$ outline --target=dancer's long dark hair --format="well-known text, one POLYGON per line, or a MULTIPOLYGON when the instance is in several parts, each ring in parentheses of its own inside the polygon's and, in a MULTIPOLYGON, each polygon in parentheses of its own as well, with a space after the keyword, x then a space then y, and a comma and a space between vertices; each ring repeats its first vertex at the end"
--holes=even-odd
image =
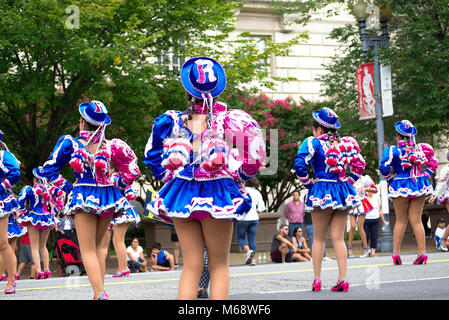
POLYGON ((340 137, 337 129, 336 129, 325 127, 319 123, 315 120, 314 120, 312 124, 312 125, 315 129, 322 128, 323 132, 323 133, 328 134, 329 138, 330 143, 331 141, 331 145, 333 145, 334 140, 334 136, 338 143, 340 142, 340 137))
MULTIPOLYGON (((186 97, 188 109, 185 112, 186 116, 187 114, 187 118, 185 121, 183 125, 183 129, 186 128, 187 124, 192 118, 192 114, 196 114, 197 112, 194 107, 195 104, 203 104, 204 100, 191 95, 190 93, 186 92, 186 97)), ((212 124, 211 113, 211 107, 207 101, 206 102, 206 107, 207 109, 205 113, 206 115, 206 119, 208 126, 211 122, 212 124)))

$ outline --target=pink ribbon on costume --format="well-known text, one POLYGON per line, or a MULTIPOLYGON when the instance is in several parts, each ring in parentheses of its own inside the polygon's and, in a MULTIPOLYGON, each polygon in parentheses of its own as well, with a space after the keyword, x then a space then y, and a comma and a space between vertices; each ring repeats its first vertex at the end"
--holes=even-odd
MULTIPOLYGON (((92 132, 88 131, 81 131, 80 133, 80 137, 87 141, 88 141, 92 134, 92 132)), ((101 135, 101 131, 100 131, 92 138, 91 142, 94 143, 98 143, 100 141, 101 135)))
POLYGON ((199 75, 199 77, 197 81, 199 83, 204 84, 206 79, 205 78, 205 73, 203 69, 203 66, 197 64, 199 75))

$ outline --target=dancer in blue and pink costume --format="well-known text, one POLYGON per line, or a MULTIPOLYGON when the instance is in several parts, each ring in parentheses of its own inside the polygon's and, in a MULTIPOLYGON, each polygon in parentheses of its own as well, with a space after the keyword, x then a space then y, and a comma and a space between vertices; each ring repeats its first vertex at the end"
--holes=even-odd
POLYGON ((58 187, 68 194, 65 210, 65 214, 74 216, 74 221, 84 266, 94 293, 94 299, 105 300, 109 297, 104 290, 105 258, 104 251, 98 249, 112 219, 121 215, 132 207, 126 196, 131 188, 131 185, 140 174, 136 156, 132 149, 123 141, 119 139, 106 140, 105 135, 106 126, 110 124, 111 120, 103 103, 98 100, 80 104, 79 109, 81 116, 79 125, 80 137, 62 136, 57 143, 50 157, 43 167, 44 175, 50 183, 58 187), (74 187, 60 175, 60 172, 67 163, 71 165, 75 173, 76 181, 74 187), (118 179, 111 181, 109 171, 111 161, 117 169, 118 179))
POLYGON ((347 262, 346 246, 344 240, 344 234, 346 226, 348 211, 360 205, 360 201, 356 191, 353 186, 362 174, 366 165, 357 142, 351 137, 340 137, 337 130, 341 127, 336 114, 331 108, 324 108, 313 112, 313 136, 304 140, 297 153, 294 164, 297 176, 308 191, 305 209, 311 212, 314 229, 314 239, 312 249, 312 256, 315 279, 312 286, 313 291, 321 291, 321 269, 324 245, 329 230, 337 260, 339 273, 337 284, 331 290, 336 291, 347 291, 350 283, 346 280, 347 262), (314 174, 312 179, 308 176, 309 166, 313 168, 314 174), (346 171, 349 167, 349 177, 346 178, 346 171))
POLYGON ((409 120, 403 120, 395 124, 397 146, 390 146, 384 150, 379 170, 389 184, 388 193, 393 202, 395 210, 396 220, 393 232, 393 262, 396 266, 402 264, 400 256, 400 248, 404 233, 409 219, 414 232, 418 248, 418 256, 413 264, 426 264, 428 256, 426 252, 425 234, 421 219, 422 211, 426 197, 433 195, 433 188, 429 181, 429 177, 433 175, 437 169, 438 165, 433 148, 427 143, 423 143, 417 144, 415 140, 417 130, 409 120), (424 165, 426 168, 425 172, 422 170, 424 165))
POLYGON ((28 228, 30 240, 32 256, 36 269, 36 275, 35 279, 45 279, 51 277, 51 272, 49 266, 49 254, 46 246, 50 231, 55 225, 55 215, 61 211, 64 205, 62 197, 63 192, 56 187, 48 187, 42 174, 42 167, 33 169, 34 181, 33 187, 29 186, 23 187, 18 197, 19 208, 19 223, 28 228), (41 258, 43 265, 45 272, 41 270, 41 258), (28 210, 26 204, 30 205, 28 210))
POLYGON ((8 237, 8 228, 9 216, 17 210, 18 205, 16 200, 12 194, 12 188, 20 179, 20 165, 18 161, 2 140, 4 135, 0 129, 0 254, 3 260, 6 264, 6 269, 8 277, 8 282, 5 291, 6 294, 11 294, 15 293, 16 282, 14 276, 16 272, 17 264, 16 256, 9 244, 8 237))
MULTIPOLYGON (((435 180, 438 182, 436 186, 434 195, 430 198, 429 202, 433 203, 437 198, 438 204, 445 206, 449 213, 449 165, 447 165, 443 168, 442 168, 435 180)), ((441 245, 444 251, 447 251, 449 231, 449 228, 447 228, 441 239, 441 245)), ((448 151, 445 158, 449 161, 449 153, 448 151)))
POLYGON ((183 66, 181 72, 181 81, 188 94, 189 107, 185 112, 170 110, 156 118, 151 135, 145 148, 144 163, 150 167, 156 178, 167 182, 150 203, 148 209, 166 221, 173 219, 184 257, 184 264, 181 276, 178 295, 180 299, 196 299, 198 292, 198 285, 203 265, 204 244, 206 244, 209 259, 210 281, 210 295, 212 299, 227 299, 229 290, 229 254, 232 235, 233 219, 242 219, 251 208, 251 199, 244 188, 242 182, 257 174, 265 158, 265 141, 258 123, 246 113, 240 110, 230 109, 223 103, 213 100, 225 89, 226 79, 224 71, 218 62, 208 57, 199 57, 188 60, 183 66), (237 160, 242 164, 232 172, 228 164, 233 146, 238 150, 237 160))

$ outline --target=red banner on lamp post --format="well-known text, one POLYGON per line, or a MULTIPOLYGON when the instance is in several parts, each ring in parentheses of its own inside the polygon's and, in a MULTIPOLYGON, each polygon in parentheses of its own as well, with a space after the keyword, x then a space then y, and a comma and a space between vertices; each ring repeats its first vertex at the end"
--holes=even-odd
POLYGON ((375 108, 374 85, 374 72, 373 63, 369 62, 361 65, 357 67, 357 81, 358 95, 359 117, 360 120, 369 119, 375 118, 376 112, 375 108))

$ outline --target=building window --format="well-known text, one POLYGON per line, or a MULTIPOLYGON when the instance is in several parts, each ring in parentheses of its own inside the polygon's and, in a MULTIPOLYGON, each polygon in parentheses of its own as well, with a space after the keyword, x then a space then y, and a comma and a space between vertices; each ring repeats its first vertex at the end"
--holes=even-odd
MULTIPOLYGON (((271 36, 267 35, 249 35, 243 38, 249 40, 255 45, 255 47, 259 54, 265 52, 267 49, 267 43, 271 38, 271 36)), ((263 70, 267 72, 270 77, 271 75, 271 67, 270 69, 271 63, 271 57, 268 57, 261 62, 266 65, 263 70)))
MULTIPOLYGON (((182 54, 182 50, 178 50, 178 49, 173 48, 167 51, 163 51, 161 55, 158 58, 158 63, 165 66, 171 70, 176 71, 180 71, 183 64, 184 64, 185 60, 184 56, 182 54)), ((183 49, 183 44, 181 41, 180 44, 181 49, 183 49)))

